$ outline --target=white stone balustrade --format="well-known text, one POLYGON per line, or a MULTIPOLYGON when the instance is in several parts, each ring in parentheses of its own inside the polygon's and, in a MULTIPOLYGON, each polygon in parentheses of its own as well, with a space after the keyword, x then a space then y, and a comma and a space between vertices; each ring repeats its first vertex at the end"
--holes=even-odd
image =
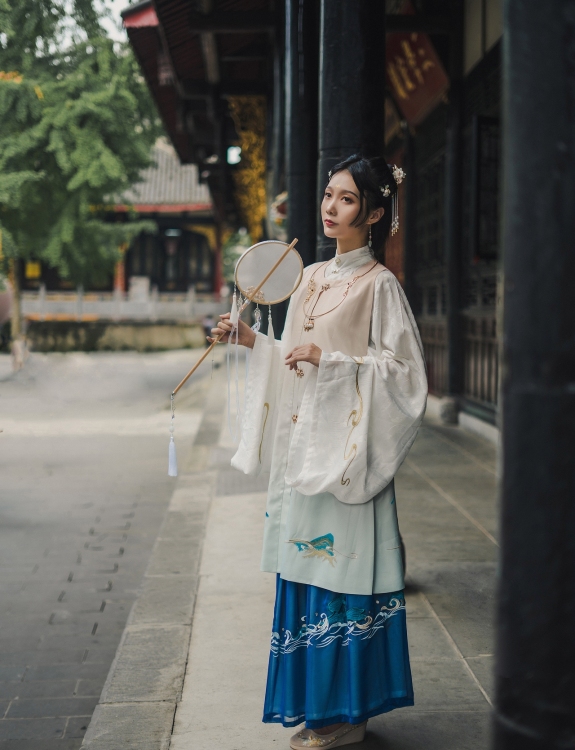
POLYGON ((128 294, 119 291, 111 292, 85 292, 80 288, 74 292, 47 292, 43 286, 36 292, 22 292, 22 313, 24 317, 37 320, 96 320, 173 321, 196 321, 207 315, 217 315, 229 310, 230 302, 226 298, 222 301, 218 295, 197 293, 193 287, 186 293, 169 293, 159 292, 154 286, 145 297, 131 298, 128 294))

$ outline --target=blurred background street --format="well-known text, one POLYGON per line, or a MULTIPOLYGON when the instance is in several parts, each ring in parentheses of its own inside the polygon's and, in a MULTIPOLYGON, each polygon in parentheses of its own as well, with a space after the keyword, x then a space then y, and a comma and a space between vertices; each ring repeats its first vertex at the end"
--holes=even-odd
MULTIPOLYGON (((0 381, 0 570, 0 747, 39 750, 79 747, 105 681, 173 489, 174 480, 167 476, 169 393, 198 355, 192 351, 145 355, 133 353, 32 355, 23 371, 0 381)), ((183 461, 202 414, 196 386, 196 402, 179 398, 177 433, 183 461)), ((210 379, 209 364, 197 377, 210 379)))

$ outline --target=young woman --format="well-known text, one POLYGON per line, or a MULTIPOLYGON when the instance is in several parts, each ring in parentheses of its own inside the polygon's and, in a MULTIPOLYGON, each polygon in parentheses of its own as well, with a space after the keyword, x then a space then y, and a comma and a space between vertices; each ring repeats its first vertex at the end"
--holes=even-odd
MULTIPOLYGON (((338 164, 330 173, 321 208, 325 234, 336 240, 335 258, 306 267, 301 284, 291 299, 281 343, 271 340, 239 321, 238 342, 253 349, 240 445, 231 465, 251 475, 271 468, 266 514, 262 570, 277 573, 277 588, 263 721, 293 727, 305 721, 305 726, 290 739, 290 748, 335 747, 363 740, 368 718, 414 703, 407 642, 402 559, 393 480, 416 435, 425 410, 427 386, 422 347, 414 318, 398 280, 383 264, 385 243, 392 223, 391 209, 399 170, 392 172, 383 159, 355 155, 338 164)), ((223 316, 212 334, 232 331, 228 316, 223 316)))

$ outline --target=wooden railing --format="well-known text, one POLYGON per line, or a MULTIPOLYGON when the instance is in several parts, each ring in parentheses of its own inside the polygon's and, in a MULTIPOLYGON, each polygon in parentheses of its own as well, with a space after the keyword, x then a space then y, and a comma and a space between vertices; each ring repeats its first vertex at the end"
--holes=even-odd
POLYGON ((495 315, 479 315, 475 316, 467 314, 464 317, 464 396, 471 400, 487 406, 496 406, 498 397, 499 359, 496 323, 495 315))
POLYGON ((423 319, 418 322, 426 359, 429 392, 434 395, 441 396, 445 394, 447 390, 447 357, 446 326, 444 320, 435 320, 431 321, 423 319))
MULTIPOLYGON (((463 319, 464 339, 464 383, 463 394, 464 398, 488 408, 494 409, 497 405, 499 377, 498 344, 496 332, 496 320, 494 315, 473 315, 465 314, 463 319)), ((448 357, 445 319, 432 320, 428 318, 417 320, 423 342, 428 374, 429 392, 437 396, 446 395, 448 388, 448 357)))

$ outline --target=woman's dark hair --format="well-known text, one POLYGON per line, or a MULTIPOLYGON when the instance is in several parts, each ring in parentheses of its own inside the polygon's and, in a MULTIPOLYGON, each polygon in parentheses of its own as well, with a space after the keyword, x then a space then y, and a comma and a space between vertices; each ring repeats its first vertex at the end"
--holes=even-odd
POLYGON ((331 171, 331 176, 341 171, 346 170, 350 173, 359 191, 360 203, 360 209, 352 225, 357 226, 365 223, 371 212, 380 207, 384 207, 385 211, 381 219, 372 225, 372 251, 375 259, 383 263, 385 255, 385 243, 389 234, 392 220, 392 197, 397 191, 398 187, 390 168, 383 157, 367 158, 360 154, 354 154, 334 166, 331 171), (388 197, 383 196, 382 190, 388 185, 390 192, 388 197))

